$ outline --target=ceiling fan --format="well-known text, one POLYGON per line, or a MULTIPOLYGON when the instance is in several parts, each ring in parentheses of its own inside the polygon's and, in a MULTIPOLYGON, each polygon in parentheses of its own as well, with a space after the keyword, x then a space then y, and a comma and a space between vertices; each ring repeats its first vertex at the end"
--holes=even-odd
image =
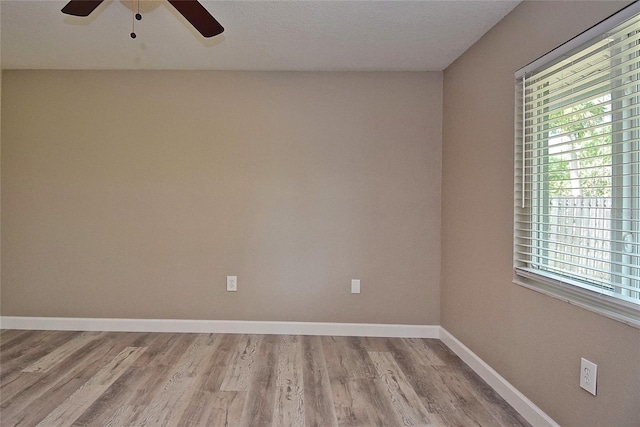
MULTIPOLYGON (((167 0, 190 24, 206 38, 215 36, 223 32, 224 28, 218 22, 197 0, 167 0)), ((69 15, 85 17, 92 13, 104 0, 72 0, 63 7, 62 12, 69 15)), ((136 19, 140 20, 141 16, 137 13, 136 19)), ((131 37, 135 37, 134 32, 131 37)))

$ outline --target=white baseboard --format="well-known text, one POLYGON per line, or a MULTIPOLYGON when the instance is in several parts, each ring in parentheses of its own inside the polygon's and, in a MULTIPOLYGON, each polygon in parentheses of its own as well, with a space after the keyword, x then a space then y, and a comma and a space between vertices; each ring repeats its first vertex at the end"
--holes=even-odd
POLYGON ((535 426, 561 427, 556 422, 538 407, 477 355, 447 331, 443 328, 440 328, 440 339, 446 345, 486 382, 522 416, 530 423, 535 426))
POLYGON ((210 333, 274 334, 285 335, 318 335, 423 338, 439 338, 440 327, 436 325, 410 325, 347 323, 297 322, 244 321, 222 320, 189 320, 167 319, 127 319, 93 318, 25 317, 0 316, 0 329, 56 330, 95 331, 130 332, 210 333))
POLYGON ((55 330, 131 332, 209 333, 275 334, 282 335, 314 335, 425 338, 439 339, 467 364, 503 398, 530 423, 535 426, 559 427, 559 425, 465 345, 443 328, 437 325, 405 325, 383 324, 345 323, 245 321, 221 320, 136 319, 87 318, 27 317, 0 316, 0 329, 55 330))

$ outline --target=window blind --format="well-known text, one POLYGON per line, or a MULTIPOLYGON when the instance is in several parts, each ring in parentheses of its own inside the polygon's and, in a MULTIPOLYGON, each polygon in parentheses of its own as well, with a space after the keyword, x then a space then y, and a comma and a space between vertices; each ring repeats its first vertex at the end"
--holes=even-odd
POLYGON ((515 158, 514 269, 517 282, 562 293, 567 300, 579 295, 580 305, 595 305, 597 309, 640 326, 640 7, 636 3, 573 40, 516 73, 515 158))

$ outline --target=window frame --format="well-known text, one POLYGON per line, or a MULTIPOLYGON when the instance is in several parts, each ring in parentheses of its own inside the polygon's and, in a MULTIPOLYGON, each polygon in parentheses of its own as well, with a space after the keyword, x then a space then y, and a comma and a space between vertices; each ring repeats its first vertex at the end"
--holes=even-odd
MULTIPOLYGON (((524 201, 526 192, 534 191, 520 176, 527 163, 524 147, 525 137, 524 114, 525 110, 523 88, 526 83, 526 75, 552 64, 560 58, 576 50, 597 37, 601 36, 636 15, 640 14, 640 2, 635 2, 526 66, 516 72, 515 134, 514 165, 514 247, 513 283, 531 289, 635 327, 640 329, 640 304, 625 300, 612 292, 569 278, 561 278, 557 275, 539 270, 533 271, 518 265, 518 257, 516 253, 522 245, 522 231, 517 229, 519 215, 534 215, 530 212, 535 208, 531 205, 528 212, 523 213, 524 206, 519 207, 524 201)), ((631 200, 635 205, 640 204, 640 200, 631 200)), ((533 228, 529 228, 529 233, 534 233, 533 228)), ((632 144, 640 144, 637 139, 632 144)), ((613 163, 612 168, 620 167, 613 163)), ((529 236, 527 240, 534 239, 529 236)))

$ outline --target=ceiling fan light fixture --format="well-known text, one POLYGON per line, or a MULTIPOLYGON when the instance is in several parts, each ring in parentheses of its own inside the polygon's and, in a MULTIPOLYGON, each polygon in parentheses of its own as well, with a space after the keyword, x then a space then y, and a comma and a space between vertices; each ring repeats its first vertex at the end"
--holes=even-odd
MULTIPOLYGON (((212 37, 220 34, 224 31, 224 27, 216 20, 198 0, 167 0, 200 34, 206 38, 212 37)), ((92 13, 104 0, 71 0, 63 7, 62 12, 69 15, 76 16, 85 17, 92 13)), ((138 12, 134 15, 136 20, 142 20, 142 15, 138 12)), ((134 38, 135 33, 131 32, 131 37, 134 38)))

